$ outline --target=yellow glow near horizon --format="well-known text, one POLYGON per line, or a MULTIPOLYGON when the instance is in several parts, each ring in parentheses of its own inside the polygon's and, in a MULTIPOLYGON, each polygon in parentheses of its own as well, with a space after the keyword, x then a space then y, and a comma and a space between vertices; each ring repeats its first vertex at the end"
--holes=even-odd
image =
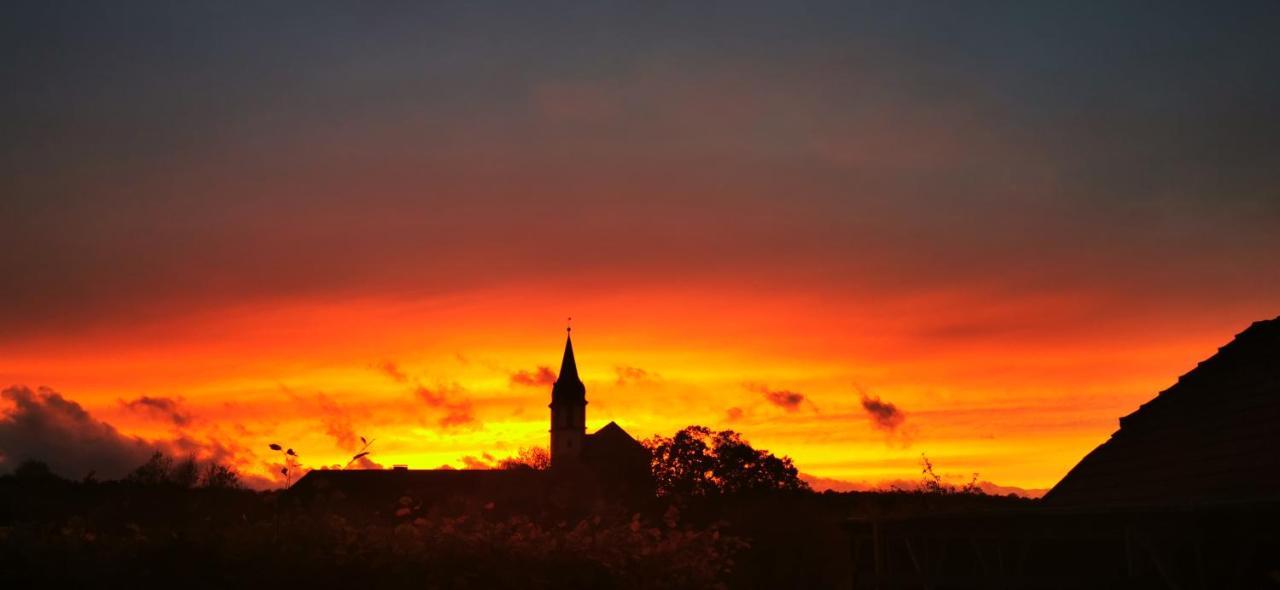
MULTIPOLYGON (((639 439, 694 424, 738 430, 757 446, 792 457, 805 474, 854 481, 915 479, 923 452, 944 472, 1029 488, 1047 487, 1115 428, 1115 420, 1168 384, 1230 336, 1231 330, 1189 335, 1183 340, 1145 340, 1140 325, 1109 328, 1123 336, 1098 344, 1079 337, 1084 327, 1052 339, 954 341, 949 347, 921 334, 940 312, 918 307, 913 315, 887 316, 858 312, 858 303, 816 300, 797 306, 797 296, 657 292, 576 301, 575 351, 588 393, 588 427, 595 429, 614 419, 639 439), (864 393, 898 406, 907 420, 895 431, 876 430, 860 404, 864 393), (792 407, 776 406, 760 393, 768 389, 800 393, 805 401, 792 407)), ((125 432, 154 440, 175 434, 174 427, 128 410, 120 402, 142 395, 174 398, 194 417, 182 433, 236 443, 242 469, 268 475, 269 441, 293 446, 309 466, 342 465, 352 455, 351 434, 376 439, 371 457, 383 465, 460 466, 465 456, 502 458, 523 447, 546 444, 549 384, 517 384, 511 376, 543 366, 558 369, 563 342, 563 303, 553 291, 528 290, 522 295, 491 293, 442 301, 289 302, 106 335, 93 335, 6 351, 0 373, 9 382, 51 386, 125 432), (425 403, 418 388, 434 391, 469 419, 460 424, 442 424, 442 409, 425 403)))

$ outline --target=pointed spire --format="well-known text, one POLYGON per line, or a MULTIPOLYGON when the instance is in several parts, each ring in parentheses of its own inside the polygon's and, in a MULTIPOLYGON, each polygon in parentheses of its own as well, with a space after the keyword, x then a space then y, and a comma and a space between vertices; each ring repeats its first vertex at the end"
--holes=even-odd
POLYGON ((585 404, 585 387, 579 376, 569 330, 567 330, 565 348, 561 367, 556 380, 552 388, 552 405, 564 403, 571 404, 585 404))
POLYGON ((580 383, 574 355, 572 345, 571 336, 567 333, 571 332, 571 328, 567 328, 567 332, 565 349, 561 367, 558 374, 557 383, 563 382, 567 384, 572 383, 580 383))

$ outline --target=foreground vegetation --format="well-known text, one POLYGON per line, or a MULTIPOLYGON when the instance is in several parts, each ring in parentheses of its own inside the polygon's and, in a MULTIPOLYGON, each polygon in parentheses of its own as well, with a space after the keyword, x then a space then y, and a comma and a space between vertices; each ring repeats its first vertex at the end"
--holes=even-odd
POLYGON ((970 489, 933 485, 918 490, 871 493, 814 493, 798 480, 791 462, 754 449, 734 433, 694 428, 648 441, 655 457, 656 493, 623 503, 601 500, 568 507, 549 502, 534 507, 459 497, 429 500, 407 496, 387 497, 355 508, 302 499, 289 492, 244 490, 229 470, 156 456, 122 481, 68 481, 32 462, 0 480, 0 579, 8 588, 50 583, 105 586, 178 584, 198 588, 277 586, 459 588, 751 588, 844 586, 848 581, 847 542, 839 523, 854 515, 897 514, 1023 504, 1029 501, 981 495, 970 489))

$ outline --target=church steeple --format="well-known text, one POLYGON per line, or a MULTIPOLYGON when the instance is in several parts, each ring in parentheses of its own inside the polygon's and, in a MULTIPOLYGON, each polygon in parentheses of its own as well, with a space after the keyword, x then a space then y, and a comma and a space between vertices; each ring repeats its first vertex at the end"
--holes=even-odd
POLYGON ((565 347, 559 374, 552 388, 551 413, 551 462, 553 467, 564 467, 576 463, 581 453, 585 437, 585 386, 579 377, 572 345, 571 335, 567 334, 565 347))
POLYGON ((557 381, 567 379, 571 382, 581 382, 577 370, 571 339, 571 334, 567 334, 565 348, 557 381))

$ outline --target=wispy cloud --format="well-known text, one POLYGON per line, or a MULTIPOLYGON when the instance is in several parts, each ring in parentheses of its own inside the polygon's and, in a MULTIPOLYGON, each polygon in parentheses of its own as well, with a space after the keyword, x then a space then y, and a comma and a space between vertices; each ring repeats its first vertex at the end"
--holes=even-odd
POLYGON ((398 383, 405 384, 409 382, 409 377, 405 372, 401 370, 397 364, 391 361, 385 361, 376 367, 381 373, 398 383))
POLYGON ((181 409, 179 400, 163 397, 141 396, 135 399, 127 401, 121 400, 121 405, 131 411, 161 417, 172 422, 175 426, 184 427, 191 423, 191 415, 181 409))
POLYGON ((661 378, 658 374, 648 370, 637 367, 625 365, 619 365, 614 368, 616 376, 616 384, 620 386, 625 385, 653 381, 661 378))
POLYGON ((765 401, 790 413, 798 412, 806 403, 812 408, 817 408, 808 400, 804 394, 791 390, 770 388, 764 385, 755 383, 748 383, 743 386, 749 390, 760 394, 765 401))
POLYGON ((478 469, 482 470, 495 468, 496 464, 496 459, 491 454, 486 452, 479 457, 469 455, 462 457, 458 460, 462 462, 464 469, 478 469))
POLYGON ((556 373, 548 366, 539 366, 533 370, 520 370, 510 375, 510 381, 512 385, 531 386, 541 386, 552 385, 556 380, 556 373))

